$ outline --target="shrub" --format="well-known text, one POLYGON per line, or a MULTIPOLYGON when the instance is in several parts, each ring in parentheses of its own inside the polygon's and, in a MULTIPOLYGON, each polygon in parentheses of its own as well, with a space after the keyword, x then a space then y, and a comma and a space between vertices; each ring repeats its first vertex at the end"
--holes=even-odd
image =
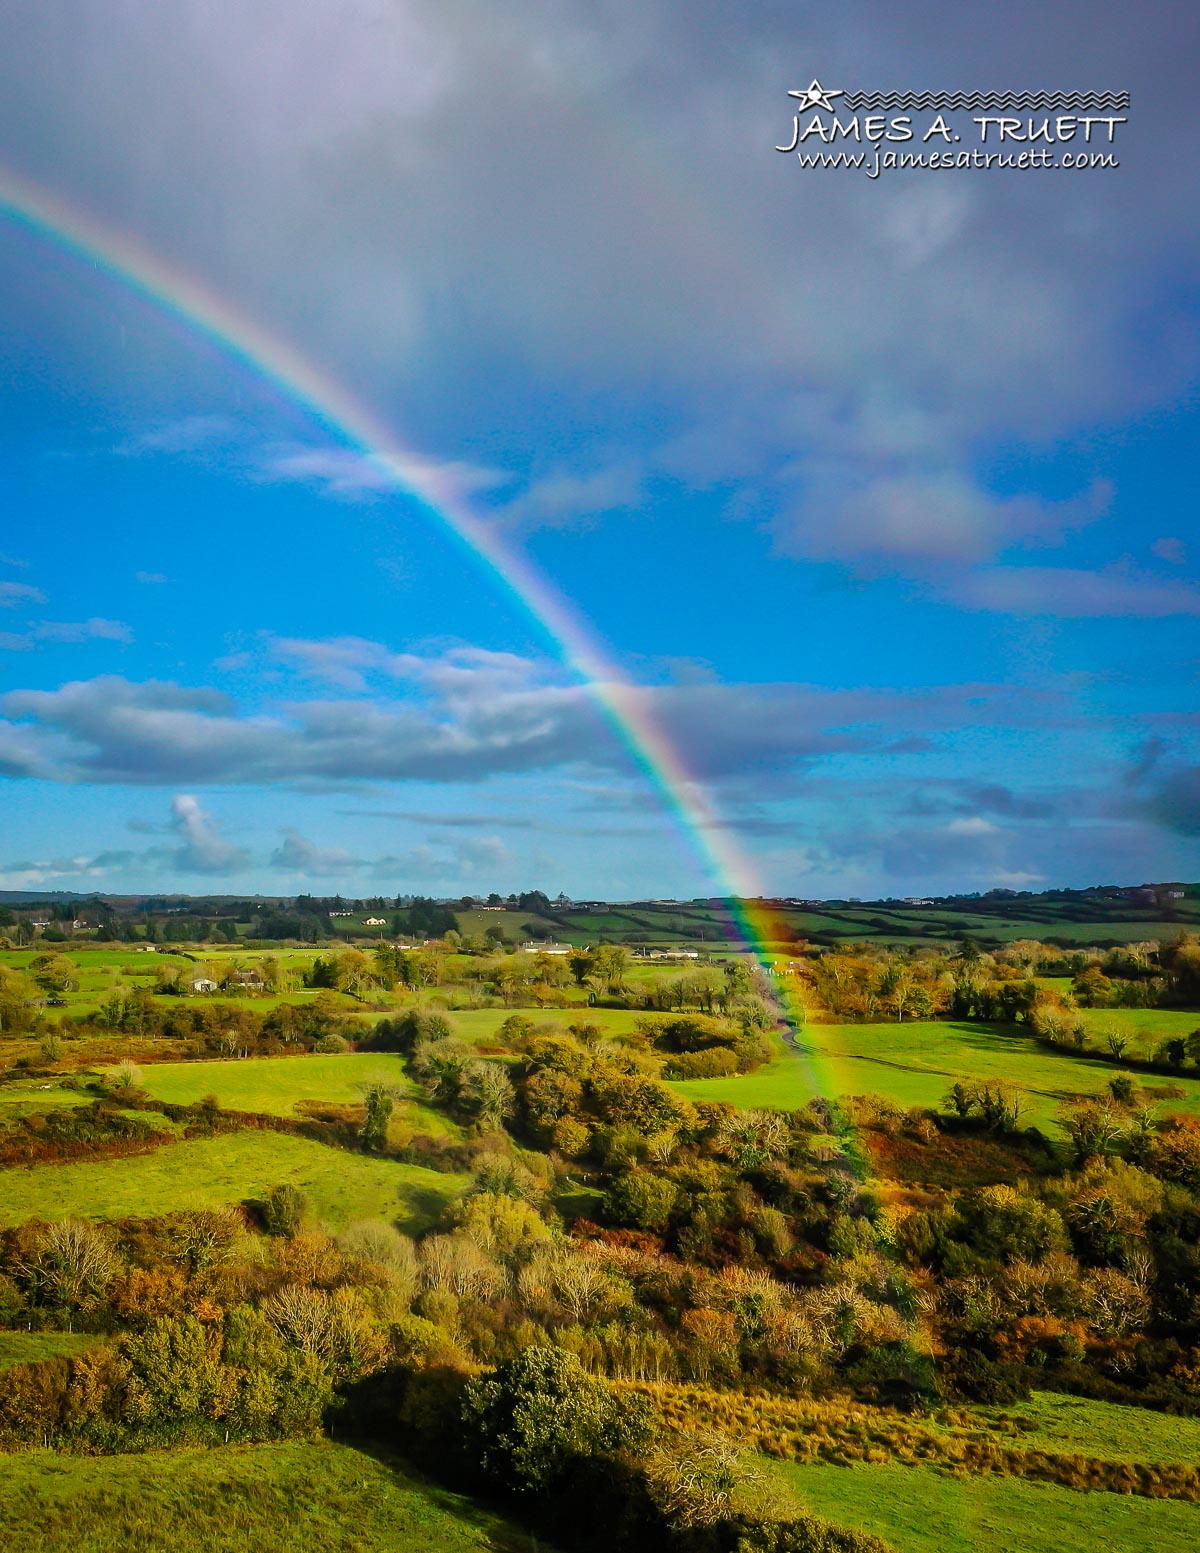
POLYGON ((555 1485, 581 1457, 612 1455, 638 1446, 648 1435, 649 1408, 644 1399, 615 1394, 605 1383, 587 1374, 574 1356, 558 1349, 533 1346, 489 1375, 472 1379, 464 1389, 460 1410, 464 1449, 479 1469, 499 1486, 516 1493, 539 1492, 555 1485))
POLYGON ((105 1072, 103 1081, 105 1088, 116 1094, 124 1094, 141 1089, 141 1070, 136 1064, 126 1058, 105 1072))
POLYGON ((290 1184, 281 1184, 271 1189, 264 1203, 262 1213, 263 1228, 271 1235, 290 1238, 299 1231, 308 1208, 308 1200, 300 1189, 290 1184))
POLYGON ((646 1465, 647 1485, 652 1499, 668 1524, 675 1529, 712 1526, 728 1515, 734 1492, 748 1476, 740 1453, 729 1436, 716 1432, 673 1436, 651 1456, 646 1465))
POLYGON ((658 1230, 666 1225, 678 1196, 678 1188, 675 1182, 645 1170, 632 1170, 618 1177, 613 1183, 605 1199, 605 1214, 612 1222, 644 1230, 658 1230))

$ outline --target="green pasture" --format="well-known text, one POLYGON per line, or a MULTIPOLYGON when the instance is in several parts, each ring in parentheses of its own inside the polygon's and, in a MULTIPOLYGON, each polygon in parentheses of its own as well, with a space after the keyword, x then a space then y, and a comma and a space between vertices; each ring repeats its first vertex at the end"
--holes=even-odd
POLYGON ((419 1087, 404 1074, 398 1055, 379 1053, 301 1054, 293 1056, 146 1064, 142 1070, 142 1086, 151 1097, 168 1103, 189 1105, 213 1094, 226 1109, 284 1116, 302 1114, 303 1103, 361 1104, 365 1085, 383 1081, 395 1092, 397 1103, 392 1122, 391 1133, 444 1135, 457 1130, 442 1113, 421 1103, 419 1087))
POLYGON ((142 1070, 142 1087, 153 1098, 180 1105, 192 1104, 213 1094, 224 1108, 286 1116, 295 1115, 298 1102, 319 1101, 340 1104, 361 1104, 363 1085, 381 1080, 406 1097, 416 1093, 416 1086, 404 1074, 398 1057, 390 1053, 346 1053, 332 1054, 300 1054, 292 1056, 176 1062, 148 1064, 142 1070))
POLYGON ((563 1008, 494 1008, 450 1011, 446 1016, 454 1035, 477 1046, 499 1044, 498 1031, 505 1020, 512 1014, 519 1014, 529 1018, 539 1025, 556 1026, 563 1029, 572 1024, 595 1024, 606 1037, 618 1037, 633 1033, 637 1020, 645 1015, 639 1010, 592 1008, 582 1002, 563 1008))
POLYGON ((337 1230, 359 1219, 386 1218, 413 1232, 428 1225, 463 1188, 464 1178, 394 1161, 337 1150, 310 1140, 266 1131, 244 1131, 168 1144, 149 1154, 102 1161, 82 1161, 0 1169, 0 1225, 14 1225, 36 1217, 54 1220, 72 1217, 103 1219, 158 1216, 184 1207, 209 1207, 263 1197, 276 1184, 293 1184, 306 1193, 319 1220, 337 1230))
POLYGON ((460 1496, 426 1484, 405 1470, 344 1446, 316 1440, 283 1444, 180 1450, 92 1458, 34 1452, 6 1457, 0 1488, 0 1544, 10 1553, 224 1553, 388 1553, 419 1548, 425 1553, 480 1553, 501 1548, 517 1553, 551 1552, 543 1541, 535 1544, 509 1524, 460 1496))
POLYGON ((1200 1538, 1200 1508, 1194 1503, 1076 1490, 1019 1478, 994 1475, 955 1476, 929 1468, 885 1464, 843 1466, 762 1461, 763 1469, 784 1485, 813 1513, 884 1538, 901 1553, 1100 1553, 1191 1553, 1200 1538))
POLYGON ((190 963, 188 957, 165 946, 156 948, 154 954, 128 946, 113 946, 93 947, 88 945, 44 943, 40 942, 22 949, 0 951, 0 963, 19 969, 27 969, 35 958, 48 953, 62 954, 73 962, 82 975, 128 968, 130 974, 148 975, 152 973, 155 963, 165 962, 180 965, 190 963))
POLYGON ((490 928, 499 931, 507 943, 519 943, 534 938, 539 940, 556 939, 561 942, 576 941, 572 936, 569 940, 561 923, 551 921, 531 911, 474 909, 457 911, 455 915, 461 933, 466 937, 485 936, 490 928))
POLYGON ((1110 1028, 1117 1029, 1131 1037, 1128 1055, 1132 1057, 1150 1056, 1162 1040, 1186 1035, 1200 1026, 1200 1011, 1167 1009, 1099 1009, 1077 1009, 1078 1017, 1098 1044, 1101 1039, 1101 1032, 1110 1028))
MULTIPOLYGON (((882 1024, 807 1025, 801 1032, 799 1049, 780 1044, 779 1055, 754 1073, 727 1078, 681 1081, 671 1086, 689 1099, 726 1101, 744 1108, 767 1107, 798 1109, 814 1097, 872 1093, 886 1095, 902 1107, 936 1107, 951 1083, 958 1079, 1005 1080, 1025 1092, 1024 1124, 1048 1125, 1062 1101, 1104 1092, 1117 1067, 1094 1059, 1048 1051, 1012 1025, 943 1021, 911 1021, 882 1024)), ((1185 1095, 1169 1102, 1170 1109, 1200 1113, 1200 1079, 1170 1077, 1185 1095)), ((1139 1080, 1152 1091, 1168 1079, 1147 1075, 1139 1080)), ((1142 1011, 1104 1011, 1110 1016, 1142 1011)))
POLYGON ((72 1355, 99 1341, 94 1335, 53 1332, 40 1332, 0 1331, 0 1371, 18 1365, 72 1355))
POLYGON ((1058 1393, 1035 1393, 1028 1402, 997 1409, 979 1409, 980 1426, 988 1428, 992 1421, 1014 1420, 1023 1427, 1015 1442, 1023 1446, 1107 1460, 1149 1464, 1200 1462, 1200 1419, 1176 1416, 1137 1407, 1106 1403, 1058 1393))
POLYGON ((35 1115, 64 1106, 77 1106, 92 1101, 95 1097, 86 1091, 66 1089, 50 1080, 22 1080, 0 1085, 0 1125, 28 1115, 35 1115))

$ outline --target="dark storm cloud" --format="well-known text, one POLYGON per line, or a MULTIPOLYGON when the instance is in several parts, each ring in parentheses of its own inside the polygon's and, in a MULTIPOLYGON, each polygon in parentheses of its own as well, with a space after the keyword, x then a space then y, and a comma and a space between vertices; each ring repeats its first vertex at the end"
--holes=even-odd
POLYGON ((1151 790, 1144 802, 1144 812, 1170 832, 1184 837, 1200 837, 1200 765, 1178 765, 1166 773, 1151 790))

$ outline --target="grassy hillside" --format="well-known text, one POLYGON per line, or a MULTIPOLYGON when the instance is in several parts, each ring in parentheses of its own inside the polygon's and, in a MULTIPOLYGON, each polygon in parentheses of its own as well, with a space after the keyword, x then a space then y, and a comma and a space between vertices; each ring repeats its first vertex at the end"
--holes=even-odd
POLYGON ((0 1371, 15 1365, 38 1362, 51 1358, 71 1356, 99 1340, 93 1336, 80 1334, 0 1331, 0 1371))
POLYGON ((92 1219, 158 1215, 184 1207, 210 1206, 262 1197, 275 1184, 292 1183, 306 1193, 318 1218, 335 1229, 360 1219, 385 1218, 411 1231, 426 1226, 462 1188, 462 1178, 405 1164, 331 1149, 319 1143, 272 1132, 249 1131, 174 1143, 149 1154, 107 1161, 83 1161, 0 1171, 0 1224, 13 1225, 35 1217, 57 1219, 75 1216, 92 1219))
POLYGON ((768 1462, 763 1467, 819 1515, 884 1537, 901 1553, 1083 1553, 1191 1553, 1200 1538, 1200 1506, 1190 1502, 1154 1500, 1108 1493, 1084 1493, 1053 1485, 1000 1476, 956 1477, 928 1468, 887 1465, 837 1466, 768 1462))
MULTIPOLYGON (((750 1075, 686 1081, 671 1086, 689 1098, 727 1101, 743 1107, 800 1108, 816 1095, 880 1093, 903 1106, 935 1107, 953 1079, 1006 1079, 1025 1092, 1024 1123, 1049 1125, 1060 1102, 1079 1095, 1105 1092, 1115 1069, 1110 1063, 1047 1051, 1015 1026, 949 1021, 913 1021, 883 1024, 808 1025, 803 1031, 797 1049, 780 1043, 779 1057, 750 1075)), ((1103 1010, 1103 1020, 1122 1027, 1139 1019, 1149 1031, 1175 1019, 1195 1021, 1195 1014, 1176 1016, 1155 1011, 1103 1010)), ((1184 1077, 1170 1082, 1184 1094, 1169 1101, 1170 1109, 1200 1114, 1200 1079, 1184 1077)), ((1158 1077, 1146 1076, 1145 1083, 1151 1091, 1164 1086, 1158 1077)))
POLYGON ((385 1053, 343 1053, 339 1054, 313 1054, 220 1061, 159 1063, 143 1068, 142 1085, 152 1097, 176 1104, 191 1104, 212 1093, 226 1108, 284 1116, 294 1115, 298 1102, 319 1101, 341 1104, 361 1102, 363 1085, 382 1080, 406 1096, 416 1093, 416 1087, 403 1073, 398 1056, 385 1053))
POLYGON ((1029 1402, 1004 1408, 1005 1417, 1026 1426, 1018 1438, 1023 1445, 1080 1454, 1102 1459, 1158 1463, 1194 1463, 1200 1459, 1200 1419, 1183 1417, 1060 1394, 1037 1392, 1029 1402))
POLYGON ((282 1445, 235 1447, 212 1451, 190 1450, 99 1458, 35 1454, 6 1457, 0 1488, 0 1544, 10 1553, 209 1553, 381 1553, 420 1548, 423 1553, 483 1553, 486 1549, 533 1553, 534 1543, 506 1522, 462 1499, 348 1447, 315 1441, 282 1445))

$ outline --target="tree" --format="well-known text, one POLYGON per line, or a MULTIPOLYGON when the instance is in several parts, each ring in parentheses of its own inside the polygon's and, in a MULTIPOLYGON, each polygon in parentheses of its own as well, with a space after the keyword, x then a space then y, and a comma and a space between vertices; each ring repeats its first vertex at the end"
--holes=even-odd
POLYGON ((481 1125, 494 1130, 500 1128, 515 1109, 515 1091, 504 1065, 495 1062, 479 1061, 469 1064, 464 1071, 458 1098, 459 1104, 475 1111, 481 1125))
POLYGON ((58 996, 76 986, 76 968, 73 962, 64 954, 53 953, 37 955, 30 964, 30 972, 40 989, 49 995, 58 996))
POLYGON ((609 986, 615 986, 623 981, 628 961, 628 950, 622 945, 604 944, 597 947, 592 956, 592 973, 597 980, 609 986))
POLYGON ((649 1434, 649 1404, 634 1394, 614 1394, 604 1382, 587 1374, 575 1356, 562 1350, 535 1346, 497 1367, 491 1375, 476 1377, 465 1386, 460 1413, 465 1445, 486 1476, 513 1493, 538 1493, 558 1485, 578 1460, 589 1457, 611 1455, 638 1447, 649 1434))
POLYGON ((605 1215, 611 1222, 644 1230, 655 1231, 665 1227, 678 1196, 678 1188, 675 1182, 646 1170, 633 1170, 615 1178, 605 1199, 605 1215))
POLYGON ((383 1083, 371 1083, 364 1088, 365 1115, 360 1130, 360 1136, 367 1149, 377 1152, 386 1147, 388 1127, 394 1106, 395 1095, 391 1087, 383 1083))
POLYGON ((291 1238, 299 1231, 308 1208, 308 1200, 300 1189, 289 1183, 283 1183, 271 1189, 263 1206, 262 1217, 264 1227, 269 1235, 291 1238))
POLYGON ((104 1227, 77 1220, 67 1220, 49 1225, 36 1239, 30 1259, 19 1264, 19 1270, 39 1292, 41 1298, 48 1304, 81 1307, 100 1299, 118 1269, 111 1233, 104 1227))
POLYGON ((646 1464, 647 1484, 652 1498, 671 1527, 680 1530, 712 1526, 728 1515, 735 1492, 749 1477, 742 1454, 727 1434, 707 1431, 695 1434, 677 1435, 657 1449, 646 1464))
POLYGON ((1093 1157, 1109 1152, 1123 1132, 1123 1120, 1105 1103, 1085 1102, 1077 1105, 1064 1107, 1058 1115, 1059 1124, 1071 1139, 1078 1163, 1083 1163, 1093 1157))
POLYGON ((1187 1057, 1187 1044, 1184 1038, 1174 1037, 1161 1042, 1155 1053, 1157 1060, 1164 1061, 1174 1069, 1178 1070, 1182 1068, 1187 1057))
POLYGON ((592 953, 585 949, 579 949, 571 953, 568 957, 568 965, 578 985, 583 985, 593 968, 594 961, 592 953))

